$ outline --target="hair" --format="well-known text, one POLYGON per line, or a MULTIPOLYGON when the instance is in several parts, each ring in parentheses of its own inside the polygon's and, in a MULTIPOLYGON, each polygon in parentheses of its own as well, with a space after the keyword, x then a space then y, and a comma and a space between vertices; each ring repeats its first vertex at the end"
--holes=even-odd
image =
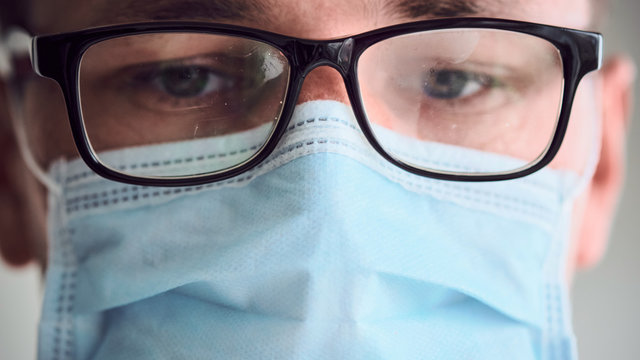
POLYGON ((27 29, 29 28, 28 16, 31 0, 25 0, 19 1, 13 0, 0 0, 0 30, 15 26, 21 27, 27 29))

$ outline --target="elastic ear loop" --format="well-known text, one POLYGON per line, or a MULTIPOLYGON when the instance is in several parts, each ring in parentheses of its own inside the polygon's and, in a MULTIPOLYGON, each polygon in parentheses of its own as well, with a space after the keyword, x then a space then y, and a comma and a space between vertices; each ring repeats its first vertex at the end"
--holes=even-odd
POLYGON ((47 174, 37 162, 28 144, 24 122, 23 113, 20 102, 17 95, 13 92, 14 95, 8 95, 9 103, 8 110, 16 137, 16 139, 21 156, 27 167, 40 183, 52 194, 59 198, 62 194, 62 187, 51 177, 47 174))
MULTIPOLYGON (((598 166, 602 145, 602 128, 603 124, 601 120, 602 112, 602 102, 593 100, 593 116, 590 117, 590 124, 592 129, 591 134, 592 136, 590 149, 584 171, 567 196, 567 200, 564 206, 572 206, 574 200, 584 193, 590 184, 594 176, 598 166)), ((583 79, 582 85, 588 85, 588 90, 591 94, 593 99, 597 99, 596 93, 596 89, 601 87, 600 77, 596 73, 592 73, 583 79)))

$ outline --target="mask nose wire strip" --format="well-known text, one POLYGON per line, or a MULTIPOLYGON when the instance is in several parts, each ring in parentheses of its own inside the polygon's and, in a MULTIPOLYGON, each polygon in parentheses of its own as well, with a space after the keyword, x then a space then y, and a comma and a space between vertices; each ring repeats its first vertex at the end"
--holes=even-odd
POLYGON ((8 98, 9 102, 8 111, 16 136, 16 140, 19 148, 20 153, 27 167, 40 183, 47 188, 49 192, 57 197, 62 196, 62 190, 61 185, 48 175, 37 162, 28 144, 24 122, 23 113, 19 99, 17 94, 12 94, 9 92, 8 98))

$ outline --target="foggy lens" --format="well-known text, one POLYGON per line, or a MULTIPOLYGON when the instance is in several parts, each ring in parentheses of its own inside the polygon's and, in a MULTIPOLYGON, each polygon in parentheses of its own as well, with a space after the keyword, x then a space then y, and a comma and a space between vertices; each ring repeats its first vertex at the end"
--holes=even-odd
POLYGON ((239 165, 251 159, 267 142, 281 113, 289 79, 289 62, 279 50, 265 43, 233 36, 195 33, 154 33, 127 36, 110 39, 93 45, 84 53, 80 67, 79 82, 80 103, 86 134, 92 148, 101 162, 112 169, 138 176, 163 177, 177 177, 219 172, 239 165))
POLYGON ((384 40, 373 45, 362 54, 358 63, 358 78, 363 105, 375 136, 383 148, 396 159, 409 165, 427 170, 465 174, 482 174, 510 172, 533 163, 545 154, 556 130, 563 91, 563 69, 561 56, 555 46, 544 39, 521 33, 491 29, 453 29, 414 33, 384 40), (473 165, 459 159, 466 153, 474 153, 473 165))

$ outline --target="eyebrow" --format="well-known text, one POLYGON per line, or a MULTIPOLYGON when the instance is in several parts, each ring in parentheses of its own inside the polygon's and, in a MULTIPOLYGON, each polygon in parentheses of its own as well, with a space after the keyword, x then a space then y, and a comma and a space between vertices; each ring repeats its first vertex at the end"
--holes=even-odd
MULTIPOLYGON (((268 14, 267 7, 269 0, 157 0, 148 1, 144 0, 130 0, 121 2, 107 1, 103 13, 111 22, 150 21, 179 20, 234 21, 251 21, 261 23, 268 22, 264 14, 268 14), (120 3, 119 7, 113 4, 120 3)), ((475 0, 388 0, 380 10, 389 14, 398 15, 410 19, 441 17, 451 17, 477 15, 481 10, 475 0)))
POLYGON ((442 17, 454 17, 476 15, 481 11, 476 1, 468 0, 394 0, 386 7, 393 12, 409 18, 442 17))

